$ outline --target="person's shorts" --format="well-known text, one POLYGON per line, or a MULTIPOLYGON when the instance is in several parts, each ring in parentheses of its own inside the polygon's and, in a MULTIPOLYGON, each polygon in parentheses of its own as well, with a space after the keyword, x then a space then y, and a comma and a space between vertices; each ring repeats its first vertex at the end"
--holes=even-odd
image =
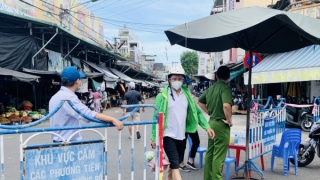
MULTIPOLYGON (((131 116, 130 115, 127 119, 128 122, 140 122, 140 113, 137 112, 135 113, 131 116)), ((131 112, 126 113, 128 114, 131 112)))
POLYGON ((177 140, 167 136, 163 138, 163 142, 164 150, 169 160, 171 169, 179 169, 181 161, 182 163, 184 157, 183 157, 186 146, 186 141, 184 140, 177 140))

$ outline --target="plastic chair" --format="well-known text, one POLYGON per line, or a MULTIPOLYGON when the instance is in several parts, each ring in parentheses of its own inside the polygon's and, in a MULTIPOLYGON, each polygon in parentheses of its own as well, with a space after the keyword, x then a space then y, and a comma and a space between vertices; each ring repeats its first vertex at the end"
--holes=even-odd
POLYGON ((271 171, 273 171, 275 157, 282 158, 284 162, 284 175, 286 176, 288 172, 290 169, 290 163, 289 159, 293 157, 295 164, 295 175, 299 174, 298 173, 298 164, 297 151, 301 142, 301 130, 299 129, 289 129, 291 130, 286 130, 282 135, 280 144, 274 145, 273 145, 271 161, 271 171))
MULTIPOLYGON (((199 162, 200 160, 199 165, 199 167, 202 168, 203 166, 203 154, 206 152, 207 148, 200 147, 200 144, 197 150, 197 153, 199 153, 199 162)), ((189 135, 188 135, 189 151, 188 158, 190 155, 190 153, 192 145, 192 141, 189 135)))
POLYGON ((232 162, 234 164, 235 172, 237 172, 237 169, 236 158, 230 156, 230 149, 228 149, 227 157, 226 158, 224 162, 226 171, 225 176, 226 176, 226 180, 229 180, 230 178, 230 174, 231 172, 230 171, 232 162))

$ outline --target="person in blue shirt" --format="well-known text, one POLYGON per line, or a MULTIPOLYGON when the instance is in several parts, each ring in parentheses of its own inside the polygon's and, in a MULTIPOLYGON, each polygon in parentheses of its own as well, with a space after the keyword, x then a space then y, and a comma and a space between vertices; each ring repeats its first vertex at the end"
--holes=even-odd
MULTIPOLYGON (((123 123, 117 119, 113 117, 105 115, 92 111, 80 101, 75 93, 81 86, 81 81, 80 79, 85 77, 85 75, 77 70, 73 65, 64 69, 61 74, 61 89, 50 99, 49 106, 49 113, 56 109, 61 101, 66 100, 70 100, 75 106, 78 109, 84 114, 91 117, 107 122, 111 122, 116 126, 118 130, 123 130, 123 123)), ((50 127, 77 126, 81 125, 80 119, 81 117, 77 112, 73 110, 71 106, 67 102, 63 104, 63 105, 59 111, 53 115, 50 119, 50 127)), ((54 131, 60 136, 53 135, 51 137, 54 142, 60 142, 68 139, 71 135, 77 131, 77 129, 73 130, 64 130, 54 131), (59 138, 62 137, 63 139, 59 138)), ((80 132, 71 137, 71 141, 80 141, 83 137, 80 132)), ((91 122, 85 119, 83 117, 82 120, 86 122, 91 122)))

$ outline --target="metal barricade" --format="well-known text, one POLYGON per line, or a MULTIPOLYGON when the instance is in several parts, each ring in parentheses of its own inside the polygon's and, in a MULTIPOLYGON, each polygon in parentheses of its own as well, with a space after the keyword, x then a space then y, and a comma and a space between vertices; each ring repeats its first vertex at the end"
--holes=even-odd
MULTIPOLYGON (((5 150, 4 136, 10 134, 19 134, 20 142, 20 151, 19 155, 20 161, 20 180, 39 180, 43 179, 47 180, 56 179, 85 180, 108 180, 108 156, 107 129, 115 125, 94 118, 88 117, 77 109, 71 101, 62 101, 56 109, 37 121, 21 125, 0 125, 0 144, 1 180, 8 179, 5 174, 4 148, 5 150), (30 128, 46 121, 56 113, 61 108, 64 103, 68 103, 74 110, 84 118, 97 124, 88 124, 76 126, 52 127, 44 127, 30 128), (44 134, 52 134, 58 136, 63 142, 53 142, 42 144, 28 144, 31 139, 44 134), (72 137, 82 131, 91 131, 98 135, 98 139, 83 140, 77 141, 71 141, 72 137), (77 130, 67 139, 65 139, 55 132, 60 130, 77 130), (28 138, 24 140, 22 135, 26 133, 34 133, 28 138), (104 133, 99 132, 96 128, 104 128, 104 133)), ((157 119, 139 122, 124 122, 123 126, 133 126, 133 133, 135 125, 143 125, 143 149, 144 153, 143 168, 141 171, 144 180, 152 178, 147 176, 147 161, 145 155, 147 151, 146 139, 147 137, 147 125, 156 125, 156 148, 155 159, 156 163, 155 180, 163 179, 163 168, 162 161, 164 157, 162 139, 163 135, 162 130, 163 118, 163 114, 158 112, 155 105, 141 104, 135 105, 126 105, 121 107, 126 108, 135 108, 133 111, 118 119, 122 121, 133 115, 140 108, 154 108, 157 112, 157 119)), ((122 179, 122 131, 119 131, 118 142, 118 163, 118 180, 122 179)), ((135 177, 135 160, 134 132, 131 142, 131 180, 135 177)))
MULTIPOLYGON (((253 160, 267 153, 271 152, 274 144, 280 143, 282 134, 285 130, 286 126, 286 116, 285 99, 281 99, 278 105, 274 104, 272 97, 269 97, 267 102, 264 106, 259 104, 260 100, 252 100, 250 104, 251 109, 249 125, 250 129, 249 130, 249 152, 247 152, 249 157, 248 170, 258 172, 263 179, 265 174, 254 164, 253 160)), ((244 164, 238 170, 242 170, 246 168, 244 164)))

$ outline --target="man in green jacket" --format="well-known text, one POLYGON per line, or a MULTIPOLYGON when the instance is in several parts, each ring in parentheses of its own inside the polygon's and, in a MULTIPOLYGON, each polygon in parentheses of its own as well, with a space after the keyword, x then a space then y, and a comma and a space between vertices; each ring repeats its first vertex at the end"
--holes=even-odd
MULTIPOLYGON (((214 139, 214 132, 211 128, 201 111, 197 106, 193 99, 189 90, 186 86, 182 86, 185 76, 185 72, 181 66, 173 66, 168 76, 169 82, 169 86, 167 86, 157 95, 156 100, 156 106, 160 112, 164 112, 163 137, 163 142, 164 150, 168 158, 170 163, 170 167, 168 173, 167 180, 182 180, 179 169, 180 167, 180 163, 183 162, 183 156, 186 144, 185 135, 186 132, 191 133, 195 133, 199 124, 202 128, 206 130, 211 138, 214 139)), ((152 147, 155 148, 156 131, 155 124, 152 127, 152 147)), ((156 117, 156 111, 154 114, 154 120, 156 117)))

